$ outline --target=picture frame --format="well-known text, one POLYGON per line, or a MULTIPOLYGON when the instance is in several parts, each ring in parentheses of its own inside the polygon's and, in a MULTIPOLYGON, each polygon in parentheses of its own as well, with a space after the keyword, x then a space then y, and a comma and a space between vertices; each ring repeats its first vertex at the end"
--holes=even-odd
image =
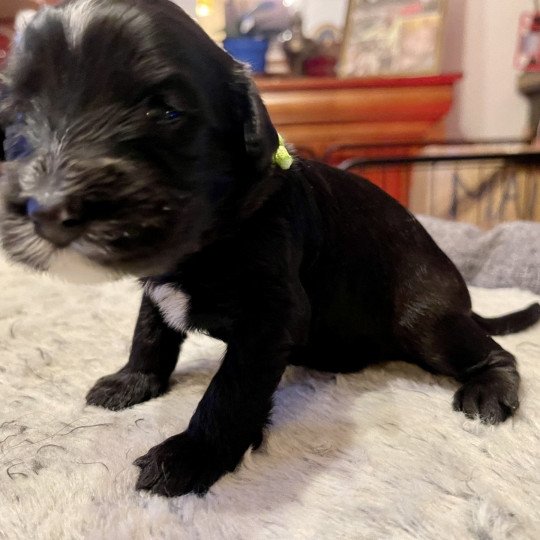
POLYGON ((518 71, 527 72, 540 72, 540 12, 529 13, 529 11, 521 14, 519 21, 518 34, 518 40, 514 60, 515 67, 518 71))
POLYGON ((349 0, 349 5, 338 69, 338 76, 347 77, 438 75, 441 70, 441 53, 442 37, 446 0, 349 0))

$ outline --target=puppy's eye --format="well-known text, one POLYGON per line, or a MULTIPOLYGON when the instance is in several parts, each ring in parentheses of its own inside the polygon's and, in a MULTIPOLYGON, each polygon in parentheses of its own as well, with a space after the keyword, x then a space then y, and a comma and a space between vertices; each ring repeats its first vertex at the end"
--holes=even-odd
POLYGON ((168 125, 176 123, 184 118, 184 112, 181 110, 169 104, 160 98, 154 98, 148 101, 148 109, 146 113, 147 118, 159 124, 168 125))
POLYGON ((168 124, 173 123, 182 118, 182 112, 172 109, 165 109, 161 110, 153 109, 146 113, 147 118, 159 123, 168 124))

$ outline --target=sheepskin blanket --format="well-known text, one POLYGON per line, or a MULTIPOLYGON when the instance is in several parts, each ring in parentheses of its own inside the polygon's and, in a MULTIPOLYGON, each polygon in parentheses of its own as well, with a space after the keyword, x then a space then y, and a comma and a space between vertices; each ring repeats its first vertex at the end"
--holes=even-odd
MULTIPOLYGON (((275 397, 272 425, 262 448, 247 455, 236 473, 222 478, 203 499, 192 495, 169 500, 133 490, 138 472, 132 461, 165 438, 183 430, 216 369, 224 349, 223 344, 194 334, 185 345, 171 390, 162 397, 118 413, 86 406, 83 396, 98 377, 121 368, 127 357, 140 293, 131 281, 97 287, 73 286, 28 273, 0 261, 0 539, 269 539, 391 538, 408 539, 540 539, 540 324, 525 332, 498 340, 518 357, 523 379, 522 406, 515 418, 498 427, 488 427, 451 410, 451 399, 457 383, 400 362, 370 368, 358 374, 332 375, 296 368, 288 370, 275 397)), ((517 289, 498 290, 472 289, 475 308, 486 316, 524 307, 539 297, 517 289)))

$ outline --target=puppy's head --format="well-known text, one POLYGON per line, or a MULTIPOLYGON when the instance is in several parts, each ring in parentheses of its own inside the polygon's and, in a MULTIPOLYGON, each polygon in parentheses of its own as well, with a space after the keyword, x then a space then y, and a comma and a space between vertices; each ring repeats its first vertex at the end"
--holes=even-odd
POLYGON ((74 0, 38 13, 17 41, 7 72, 9 95, 3 106, 3 121, 8 131, 7 150, 13 159, 6 164, 2 181, 4 207, 1 223, 2 245, 12 258, 40 270, 67 272, 70 261, 107 272, 144 276, 167 272, 180 258, 198 250, 254 202, 268 178, 278 138, 261 101, 241 66, 212 42, 200 28, 179 8, 167 0, 74 0))

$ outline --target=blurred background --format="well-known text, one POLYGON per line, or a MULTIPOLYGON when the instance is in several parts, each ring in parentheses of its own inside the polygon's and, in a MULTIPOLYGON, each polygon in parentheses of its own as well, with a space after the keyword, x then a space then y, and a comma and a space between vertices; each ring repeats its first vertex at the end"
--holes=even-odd
MULTIPOLYGON (((523 12, 533 12, 535 3, 530 0, 453 0, 445 2, 423 2, 407 1, 351 2, 347 0, 289 0, 273 2, 209 0, 198 4, 209 6, 210 16, 201 15, 198 20, 216 39, 222 39, 224 5, 229 4, 243 6, 240 12, 262 5, 285 4, 301 15, 305 38, 327 40, 333 27, 340 46, 347 21, 350 2, 357 12, 349 14, 351 19, 364 11, 366 24, 363 29, 371 22, 371 27, 377 32, 377 11, 390 13, 394 8, 405 13, 402 18, 417 19, 419 25, 429 26, 429 12, 441 9, 440 36, 422 35, 421 29, 416 34, 419 49, 424 36, 428 50, 433 44, 434 63, 431 67, 432 73, 462 73, 463 77, 455 87, 453 106, 447 120, 447 132, 448 137, 483 138, 496 137, 517 138, 528 135, 528 101, 518 89, 518 73, 514 60, 518 38, 519 21, 523 12), (415 7, 418 3, 423 6, 415 12, 415 7), (439 51, 437 39, 442 41, 439 51)), ((281 66, 276 66, 280 56, 270 49, 268 72, 275 73, 281 66)), ((351 69, 345 75, 386 75, 382 65, 377 73, 376 67, 371 72, 351 69)), ((178 4, 195 14, 195 0, 177 0, 178 4)), ((365 38, 364 56, 369 56, 367 49, 370 44, 365 38)), ((409 72, 423 71, 410 65, 409 72)), ((352 35, 345 45, 350 48, 352 35)), ((362 54, 361 41, 358 56, 362 54)), ((357 21, 356 30, 361 28, 357 21)), ((400 21, 393 21, 399 27, 400 21)))

